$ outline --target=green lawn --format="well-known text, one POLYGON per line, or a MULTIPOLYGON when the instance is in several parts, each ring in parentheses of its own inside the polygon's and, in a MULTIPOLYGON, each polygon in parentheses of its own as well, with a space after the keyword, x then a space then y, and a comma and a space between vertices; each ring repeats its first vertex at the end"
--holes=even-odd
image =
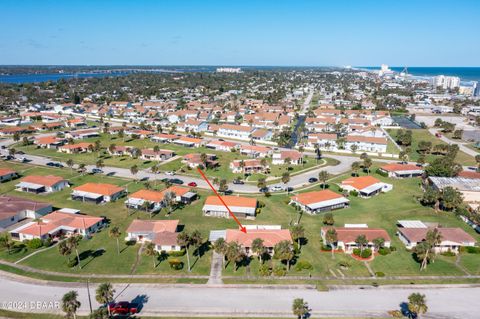
MULTIPOLYGON (((346 223, 366 223, 371 227, 379 227, 387 230, 397 250, 388 256, 378 256, 370 263, 374 272, 384 272, 387 276, 400 275, 461 275, 465 274, 455 265, 454 258, 441 256, 423 272, 419 272, 419 265, 395 235, 396 229, 396 221, 400 219, 417 219, 425 221, 435 221, 446 227, 460 227, 464 229, 478 240, 480 236, 451 213, 441 212, 437 213, 432 209, 420 205, 415 198, 420 194, 420 179, 394 180, 375 175, 375 177, 393 184, 393 191, 368 199, 350 197, 351 207, 333 212, 336 226, 342 226, 346 223)), ((79 250, 83 257, 81 270, 68 268, 63 257, 59 254, 57 248, 42 252, 25 260, 22 264, 38 268, 68 273, 129 274, 135 262, 139 246, 126 246, 122 240, 120 257, 117 253, 115 240, 108 236, 108 228, 87 239, 82 241, 79 250), (93 257, 93 252, 100 252, 97 257, 93 257)), ((344 254, 336 254, 333 260, 330 253, 321 251, 320 230, 322 226, 322 215, 312 216, 305 213, 300 220, 305 229, 307 241, 296 259, 310 262, 314 269, 297 272, 294 265, 288 275, 321 276, 337 277, 346 276, 370 276, 364 264, 344 254), (339 262, 349 263, 349 268, 340 268, 339 262)), ((52 203, 56 207, 67 207, 80 209, 84 213, 96 216, 103 215, 110 219, 112 225, 119 225, 124 237, 126 228, 134 218, 149 219, 148 215, 143 212, 134 212, 129 215, 123 203, 123 199, 113 203, 98 205, 70 200, 70 189, 47 195, 34 195, 14 191, 14 185, 19 181, 11 181, 0 185, 0 191, 4 194, 22 196, 52 203)), ((202 216, 201 209, 207 195, 212 193, 198 189, 200 200, 174 212, 170 217, 166 217, 164 211, 152 218, 157 219, 178 219, 187 231, 200 230, 204 238, 208 237, 209 231, 237 227, 234 220, 202 216)), ((288 199, 287 195, 280 195, 268 197, 257 195, 258 199, 265 204, 255 221, 243 221, 244 224, 278 224, 287 229, 299 217, 293 207, 287 205, 288 199)), ((69 179, 75 186, 90 181, 98 181, 99 176, 88 175, 82 176, 67 169, 43 168, 11 162, 2 162, 0 167, 11 167, 24 174, 57 174, 69 179)), ((185 264, 184 269, 177 271, 171 270, 167 262, 163 261, 154 270, 151 257, 142 256, 135 270, 135 274, 188 274, 186 267, 186 256, 179 257, 185 264)), ((201 258, 197 258, 191 248, 192 275, 208 275, 212 250, 206 250, 201 258)), ((253 257, 248 268, 243 266, 235 273, 231 264, 224 270, 224 275, 242 276, 246 274, 257 275, 259 264, 257 259, 253 257)), ((142 183, 137 183, 119 178, 102 176, 102 181, 128 187, 129 193, 144 187, 142 183)), ((463 266, 473 272, 479 272, 480 255, 463 254, 461 262, 463 266)), ((0 250, 0 258, 11 261, 18 260, 30 252, 21 250, 11 255, 0 250)), ((344 175, 336 178, 329 185, 331 190, 338 191, 335 184, 348 176, 344 175)), ((273 260, 274 265, 279 265, 279 260, 273 260)), ((158 188, 165 187, 159 183, 158 188)))
MULTIPOLYGON (((408 155, 410 161, 415 161, 419 158, 420 154, 418 151, 418 143, 421 141, 428 141, 432 142, 432 146, 439 144, 446 144, 431 134, 428 130, 424 129, 416 129, 412 131, 412 140, 411 151, 408 155)), ((459 151, 455 160, 460 164, 465 165, 475 165, 475 159, 471 156, 461 151, 459 151)), ((394 129, 387 129, 388 133, 395 139, 397 134, 400 130, 394 129)), ((432 154, 427 154, 425 158, 427 163, 431 161, 437 156, 432 154)))

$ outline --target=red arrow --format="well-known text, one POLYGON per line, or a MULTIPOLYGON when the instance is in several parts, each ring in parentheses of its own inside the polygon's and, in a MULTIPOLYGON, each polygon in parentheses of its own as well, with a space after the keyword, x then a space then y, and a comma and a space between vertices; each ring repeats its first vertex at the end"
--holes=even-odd
POLYGON ((197 167, 198 172, 200 173, 203 178, 207 183, 216 195, 227 209, 229 213, 235 221, 239 226, 241 231, 245 233, 247 233, 247 231, 246 229, 237 218, 233 213, 228 206, 224 201, 207 178, 201 169, 197 167))

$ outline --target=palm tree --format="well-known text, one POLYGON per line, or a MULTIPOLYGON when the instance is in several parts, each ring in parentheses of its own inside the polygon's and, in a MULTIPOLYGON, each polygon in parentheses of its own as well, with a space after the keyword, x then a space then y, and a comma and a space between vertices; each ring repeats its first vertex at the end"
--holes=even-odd
POLYGON ((8 252, 8 254, 11 254, 11 250, 15 245, 9 234, 10 233, 4 233, 0 238, 0 247, 6 248, 8 252))
POLYGON ((286 187, 287 193, 289 193, 289 187, 287 187, 287 184, 290 180, 290 174, 288 172, 284 172, 281 179, 283 183, 284 183, 286 187))
POLYGON ((373 163, 371 159, 371 158, 366 157, 368 158, 364 158, 363 165, 367 172, 367 175, 369 175, 370 171, 370 167, 371 167, 373 163))
POLYGON ((227 245, 226 252, 226 257, 229 263, 233 263, 234 265, 234 272, 236 272, 238 267, 237 268, 237 263, 243 260, 245 256, 240 245, 236 242, 231 242, 227 245))
POLYGON ((78 249, 78 247, 82 238, 80 235, 73 235, 67 239, 67 243, 68 247, 72 250, 75 250, 77 258, 79 269, 83 268, 82 267, 80 263, 80 259, 78 249))
POLYGON ((153 261, 153 268, 156 268, 156 259, 158 255, 157 251, 155 249, 155 244, 151 242, 148 242, 145 246, 143 250, 144 254, 147 256, 152 257, 153 261))
POLYGON ((355 176, 358 176, 358 170, 359 170, 361 165, 360 162, 356 161, 351 164, 351 168, 355 176))
POLYGON ((245 163, 243 159, 239 162, 239 166, 241 170, 243 175, 245 175, 245 163))
POLYGON ((121 234, 120 230, 118 226, 114 226, 110 228, 109 232, 109 236, 116 239, 117 247, 117 252, 118 256, 120 254, 119 243, 119 238, 121 234))
POLYGON ((113 297, 115 293, 115 289, 113 287, 111 283, 103 283, 98 286, 96 290, 96 294, 95 298, 98 303, 103 304, 107 307, 108 312, 109 316, 111 315, 110 310, 110 306, 109 308, 108 304, 113 301, 113 297))
POLYGON ((320 171, 318 176, 320 181, 322 182, 322 188, 325 189, 326 183, 329 178, 329 173, 327 171, 323 170, 321 171, 320 171))
POLYGON ((176 201, 176 195, 175 193, 171 191, 166 191, 163 198, 163 203, 167 209, 168 211, 168 215, 170 215, 175 207, 176 201))
POLYGON ((207 163, 208 157, 206 153, 201 153, 200 156, 200 160, 206 170, 208 168, 207 165, 207 163))
POLYGON ((363 252, 364 247, 368 244, 368 241, 365 235, 360 235, 356 238, 355 242, 359 247, 361 252, 363 252))
POLYGON ((130 173, 134 176, 134 179, 136 179, 135 177, 139 170, 138 169, 137 165, 133 165, 130 169, 130 173))
POLYGON ((70 247, 68 246, 66 241, 61 241, 58 245, 58 249, 60 254, 63 256, 68 257, 71 253, 72 251, 70 247))
POLYGON ((304 301, 304 299, 299 298, 295 298, 292 305, 292 311, 295 316, 299 319, 307 318, 310 311, 309 307, 307 302, 304 301))
POLYGON ((78 293, 75 291, 68 291, 62 298, 62 309, 66 314, 66 318, 76 318, 76 313, 81 304, 78 300, 78 293))
POLYGON ((373 239, 372 242, 374 246, 375 250, 377 250, 377 251, 384 246, 385 240, 384 238, 380 237, 373 239))
POLYGON ((111 154, 112 154, 114 153, 116 149, 116 145, 112 143, 112 144, 109 145, 108 149, 111 154))
POLYGON ((293 257, 294 257, 294 253, 292 245, 288 240, 283 240, 276 244, 274 248, 275 253, 275 257, 281 260, 282 261, 286 261, 287 265, 287 270, 289 270, 290 266, 290 262, 293 257))
POLYGON ((326 234, 326 240, 329 245, 330 245, 331 249, 332 259, 334 259, 334 256, 335 244, 338 240, 338 236, 336 230, 333 228, 332 228, 328 230, 326 234))
POLYGON ((103 168, 104 167, 104 163, 103 160, 99 159, 96 163, 96 167, 99 169, 103 168))
POLYGON ((266 172, 266 168, 268 163, 266 159, 264 158, 263 157, 260 161, 260 163, 262 167, 264 172, 266 172))
POLYGON ((301 245, 301 239, 304 238, 305 234, 305 230, 303 226, 298 224, 296 225, 294 225, 291 229, 291 234, 293 239, 297 241, 297 244, 300 251, 301 245))
POLYGON ((265 254, 266 250, 266 249, 263 243, 265 242, 260 238, 257 238, 252 241, 252 243, 251 248, 253 253, 257 255, 260 261, 261 264, 262 262, 262 256, 265 254))
POLYGON ((71 170, 73 172, 74 161, 72 159, 68 159, 66 162, 67 165, 71 170))
POLYGON ((177 237, 177 241, 179 245, 185 247, 186 252, 187 260, 188 271, 191 272, 190 262, 189 253, 188 247, 189 247, 192 241, 190 235, 185 231, 180 233, 179 233, 177 237))
POLYGON ((425 295, 418 293, 412 293, 408 298, 408 308, 409 312, 415 314, 416 318, 420 318, 420 314, 424 314, 428 311, 428 307, 426 303, 426 299, 425 295))

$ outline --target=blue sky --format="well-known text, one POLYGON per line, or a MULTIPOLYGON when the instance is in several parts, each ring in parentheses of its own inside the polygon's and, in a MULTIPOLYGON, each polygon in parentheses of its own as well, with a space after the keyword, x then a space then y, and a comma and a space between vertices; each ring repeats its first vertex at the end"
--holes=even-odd
POLYGON ((0 64, 132 64, 155 65, 296 65, 318 66, 331 65, 337 66, 348 65, 362 66, 386 64, 399 66, 480 66, 480 1, 407 0, 395 1, 344 0, 314 1, 225 0, 221 1, 155 0, 83 0, 53 1, 1 0, 0 5, 0 64))

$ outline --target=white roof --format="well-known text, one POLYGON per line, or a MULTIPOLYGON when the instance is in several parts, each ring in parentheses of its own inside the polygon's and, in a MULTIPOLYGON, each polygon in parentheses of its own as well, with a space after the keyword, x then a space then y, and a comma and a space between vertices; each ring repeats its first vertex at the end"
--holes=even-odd
POLYGON ((213 243, 219 238, 221 238, 225 239, 226 237, 226 230, 212 230, 210 231, 209 240, 212 244, 213 243))
POLYGON ((366 224, 345 224, 344 227, 347 228, 368 228, 368 225, 366 224))
POLYGON ((73 214, 77 214, 81 211, 77 209, 65 208, 61 208, 63 209, 58 210, 59 212, 73 214))
POLYGON ((75 190, 73 191, 73 195, 81 197, 89 198, 93 199, 97 199, 103 196, 104 195, 93 193, 81 191, 75 190))
POLYGON ((35 189, 40 189, 44 187, 44 185, 37 184, 26 182, 21 182, 15 186, 18 188, 22 188, 35 189))
POLYGON ((375 183, 375 184, 368 186, 360 190, 362 192, 369 194, 379 189, 383 188, 384 184, 382 183, 375 183))
POLYGON ((325 207, 327 207, 343 203, 349 203, 349 201, 347 198, 343 197, 339 197, 339 198, 332 199, 306 205, 307 206, 311 209, 315 209, 325 207))
POLYGON ((418 220, 400 220, 399 219, 398 224, 404 228, 427 228, 427 224, 426 226, 422 221, 418 220))

